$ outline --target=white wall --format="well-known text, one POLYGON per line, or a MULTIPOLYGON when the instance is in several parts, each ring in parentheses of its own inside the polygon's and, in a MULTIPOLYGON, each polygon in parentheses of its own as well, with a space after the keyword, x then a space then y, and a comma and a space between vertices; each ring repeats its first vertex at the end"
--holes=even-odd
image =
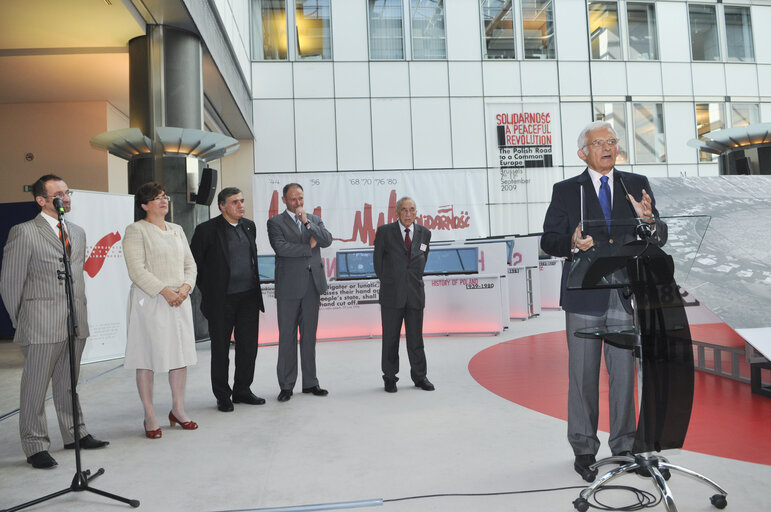
MULTIPOLYGON (((256 172, 312 172, 490 168, 488 130, 485 107, 489 102, 520 103, 552 103, 558 112, 561 143, 555 150, 556 171, 531 171, 525 202, 495 207, 514 224, 499 227, 504 233, 538 231, 553 182, 582 171, 583 163, 575 154, 574 139, 584 124, 592 119, 591 99, 618 102, 663 102, 668 162, 640 165, 631 162, 623 168, 653 176, 712 175, 717 172, 715 164, 699 164, 697 151, 685 144, 697 135, 694 102, 724 102, 726 97, 761 104, 761 121, 771 121, 771 36, 765 28, 771 24, 771 5, 752 4, 752 18, 757 63, 705 62, 692 63, 686 1, 656 2, 660 61, 588 61, 585 3, 574 0, 556 0, 554 13, 558 59, 553 61, 509 60, 483 60, 479 2, 473 0, 445 2, 447 60, 368 62, 367 2, 355 0, 332 0, 333 62, 252 62, 251 73, 253 82, 256 172)), ((632 135, 632 120, 627 118, 627 134, 632 135)))

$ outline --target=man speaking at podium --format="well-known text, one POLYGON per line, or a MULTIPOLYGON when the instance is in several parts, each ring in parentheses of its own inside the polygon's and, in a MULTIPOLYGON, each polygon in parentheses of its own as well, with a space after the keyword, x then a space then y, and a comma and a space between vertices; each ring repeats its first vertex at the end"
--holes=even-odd
MULTIPOLYGON (((578 155, 588 166, 580 175, 554 184, 551 202, 545 216, 541 246, 545 253, 570 260, 575 253, 588 250, 597 245, 620 247, 637 238, 636 231, 645 230, 657 244, 664 244, 667 226, 659 220, 649 182, 645 176, 619 171, 614 166, 620 149, 618 137, 610 123, 599 121, 588 124, 578 136, 578 155), (581 221, 603 219, 608 220, 608 229, 597 227, 589 234, 582 231, 581 221), (634 221, 611 225, 610 221, 628 220, 641 218, 644 224, 640 229, 634 221)), ((635 366, 632 350, 617 347, 598 339, 579 338, 574 333, 580 329, 610 325, 633 325, 633 313, 630 299, 624 296, 621 288, 584 290, 567 290, 566 285, 570 264, 563 266, 560 304, 566 313, 566 329, 569 357, 568 438, 575 455, 574 469, 588 482, 593 481, 598 473, 590 468, 601 445, 597 435, 598 423, 599 375, 603 345, 605 362, 609 375, 610 448, 613 455, 629 454, 633 446, 636 431, 634 394, 635 366)))

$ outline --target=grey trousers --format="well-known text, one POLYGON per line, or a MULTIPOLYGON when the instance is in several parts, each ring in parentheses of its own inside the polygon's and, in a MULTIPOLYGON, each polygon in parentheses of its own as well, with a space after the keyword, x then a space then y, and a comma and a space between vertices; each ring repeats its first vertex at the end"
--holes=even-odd
MULTIPOLYGON (((52 383, 53 400, 64 445, 74 442, 74 431, 71 393, 68 342, 64 341, 59 343, 26 345, 21 347, 25 360, 20 389, 20 406, 19 427, 22 449, 27 457, 39 452, 48 450, 50 446, 45 410, 45 398, 49 382, 52 383)), ((85 344, 85 339, 77 338, 75 342, 75 366, 76 380, 79 373, 80 361, 85 344)), ((81 438, 88 435, 78 400, 79 434, 81 438)))
POLYGON ((635 364, 632 350, 615 347, 598 339, 586 339, 575 336, 575 331, 582 328, 606 325, 632 325, 632 315, 624 310, 616 290, 612 290, 606 315, 592 316, 566 312, 566 329, 569 354, 568 436, 575 455, 597 454, 600 444, 597 434, 598 425, 599 377, 603 347, 606 367, 609 375, 609 402, 610 432, 609 445, 613 455, 632 449, 636 428, 636 413, 634 397, 635 364))
POLYGON ((277 376, 280 389, 285 390, 292 390, 296 383, 298 371, 297 357, 298 329, 302 372, 302 388, 309 388, 319 384, 316 374, 315 349, 320 301, 320 297, 312 281, 308 286, 304 297, 300 299, 277 299, 277 315, 279 331, 279 348, 277 366, 277 376))

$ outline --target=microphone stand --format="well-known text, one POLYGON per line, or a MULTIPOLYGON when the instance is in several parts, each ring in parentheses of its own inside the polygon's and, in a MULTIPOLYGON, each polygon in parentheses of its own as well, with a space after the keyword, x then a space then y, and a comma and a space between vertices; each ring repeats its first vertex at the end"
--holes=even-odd
POLYGON ((0 510, 0 512, 14 512, 63 495, 72 492, 88 491, 108 498, 128 504, 134 508, 139 507, 140 502, 103 491, 89 486, 89 482, 105 472, 102 467, 92 476, 90 470, 83 471, 81 467, 80 441, 78 399, 76 388, 77 384, 76 378, 75 345, 76 332, 78 327, 74 307, 73 285, 69 254, 66 248, 66 238, 63 221, 64 209, 61 199, 55 198, 53 202, 58 214, 60 238, 62 246, 62 261, 64 265, 64 271, 57 270, 57 277, 65 282, 65 290, 68 307, 68 343, 71 389, 72 411, 74 430, 74 441, 76 465, 76 472, 69 487, 11 508, 0 510))
POLYGON ((652 236, 652 232, 650 227, 638 217, 638 215, 631 201, 629 192, 619 172, 618 176, 619 182, 623 189, 629 206, 636 221, 635 232, 639 238, 647 242, 648 242, 652 236))

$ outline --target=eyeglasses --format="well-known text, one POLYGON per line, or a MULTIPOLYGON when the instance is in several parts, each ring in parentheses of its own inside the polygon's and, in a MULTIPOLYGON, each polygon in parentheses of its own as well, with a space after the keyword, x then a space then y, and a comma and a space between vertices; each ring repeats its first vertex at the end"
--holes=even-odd
POLYGON ((154 198, 153 201, 169 201, 172 199, 167 195, 162 195, 154 198))
POLYGON ((70 197, 72 196, 74 192, 72 190, 68 190, 64 192, 59 192, 55 194, 51 195, 45 195, 42 197, 51 198, 58 198, 63 200, 66 197, 70 197))
POLYGON ((598 139, 591 142, 587 145, 597 148, 604 146, 606 144, 611 147, 615 147, 618 143, 619 141, 616 139, 611 138, 611 139, 606 140, 598 139))

